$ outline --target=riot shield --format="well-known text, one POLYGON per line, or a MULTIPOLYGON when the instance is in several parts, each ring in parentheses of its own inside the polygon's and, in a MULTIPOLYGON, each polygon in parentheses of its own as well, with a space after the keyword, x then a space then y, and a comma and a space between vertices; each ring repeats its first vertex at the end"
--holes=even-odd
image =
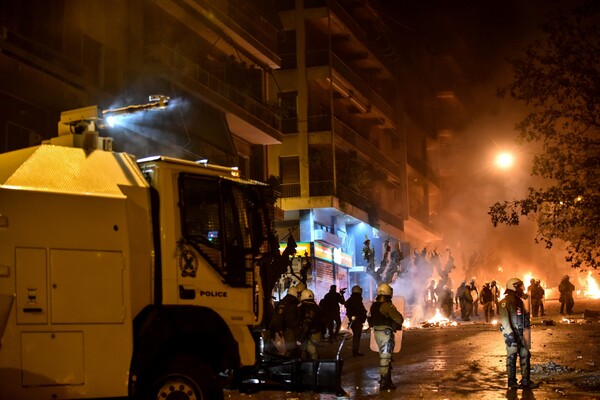
POLYGON ((527 349, 531 349, 531 296, 527 296, 529 297, 523 301, 524 305, 524 311, 521 317, 523 318, 523 334, 524 344, 527 349))

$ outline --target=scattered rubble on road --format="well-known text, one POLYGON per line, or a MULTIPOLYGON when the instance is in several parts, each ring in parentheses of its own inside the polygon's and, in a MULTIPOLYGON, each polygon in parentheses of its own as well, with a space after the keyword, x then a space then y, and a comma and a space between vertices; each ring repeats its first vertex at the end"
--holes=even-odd
MULTIPOLYGON (((539 378, 550 378, 549 382, 554 380, 552 378, 559 374, 562 374, 573 373, 568 380, 576 386, 587 391, 596 392, 600 392, 600 374, 597 372, 589 372, 578 370, 565 366, 560 365, 551 360, 547 363, 543 364, 537 364, 532 366, 531 372, 539 376, 539 378)), ((558 393, 565 394, 560 392, 564 389, 555 389, 558 393)), ((596 363, 590 363, 591 367, 596 363)))
POLYGON ((559 365, 552 360, 545 364, 536 364, 532 366, 531 371, 532 373, 537 374, 548 375, 564 373, 573 371, 573 369, 569 367, 559 365))
POLYGON ((581 379, 577 379, 574 383, 577 387, 590 391, 596 392, 600 392, 600 375, 596 374, 588 375, 581 377, 581 379))

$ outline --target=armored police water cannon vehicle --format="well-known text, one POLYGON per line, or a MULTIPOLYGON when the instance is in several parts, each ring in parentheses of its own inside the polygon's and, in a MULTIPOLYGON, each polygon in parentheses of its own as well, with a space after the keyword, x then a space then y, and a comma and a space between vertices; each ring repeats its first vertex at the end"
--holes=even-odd
POLYGON ((272 288, 296 250, 292 237, 282 255, 272 225, 274 198, 270 186, 239 177, 238 169, 160 156, 137 160, 131 154, 112 152, 112 139, 100 135, 109 116, 158 110, 169 106, 168 96, 152 96, 149 103, 104 111, 95 106, 61 113, 58 136, 33 147, 0 154, 0 392, 2 398, 43 400, 129 397, 139 399, 222 399, 224 384, 246 391, 274 387, 322 392, 340 392, 341 360, 304 361, 268 355, 264 350, 272 288))

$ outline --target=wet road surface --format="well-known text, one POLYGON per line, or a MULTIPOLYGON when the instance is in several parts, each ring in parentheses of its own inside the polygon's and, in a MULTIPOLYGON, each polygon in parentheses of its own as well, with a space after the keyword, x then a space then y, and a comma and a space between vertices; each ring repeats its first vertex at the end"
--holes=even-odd
MULTIPOLYGON (((529 391, 506 389, 505 346, 497 325, 485 324, 482 317, 475 317, 469 322, 459 322, 458 326, 422 328, 412 328, 403 333, 402 350, 393 357, 393 381, 397 387, 394 391, 379 392, 378 354, 369 350, 369 332, 363 333, 361 347, 364 357, 352 357, 350 340, 344 343, 341 354, 344 361, 342 385, 348 396, 341 398, 374 399, 456 399, 487 400, 506 399, 511 400, 600 399, 600 324, 598 319, 584 319, 582 315, 585 309, 600 311, 600 300, 576 299, 574 314, 567 321, 558 313, 558 301, 546 301, 547 316, 533 318, 531 354, 532 380, 540 384, 539 388, 529 391)), ((304 392, 263 391, 251 394, 243 394, 236 391, 225 391, 225 398, 232 400, 256 400, 303 399, 328 400, 340 398, 332 394, 319 394, 304 392)), ((334 358, 340 344, 324 342, 319 349, 322 358, 334 358)))

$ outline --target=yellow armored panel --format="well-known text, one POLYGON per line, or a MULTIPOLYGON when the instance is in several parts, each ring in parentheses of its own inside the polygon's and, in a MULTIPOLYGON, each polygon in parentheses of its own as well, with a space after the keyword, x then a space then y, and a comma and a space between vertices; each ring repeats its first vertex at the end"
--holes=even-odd
POLYGON ((84 337, 83 332, 23 332, 21 336, 23 363, 22 385, 26 387, 54 385, 81 385, 85 382, 84 377, 84 337))
POLYGON ((118 186, 147 186, 132 157, 124 153, 116 153, 101 151, 86 151, 82 149, 48 145, 41 145, 9 175, 5 177, 4 186, 25 189, 73 193, 96 193, 106 195, 123 196, 118 186))
POLYGON ((65 250, 51 249, 50 255, 51 296, 52 300, 52 323, 59 324, 92 323, 122 323, 124 319, 125 307, 124 308, 123 262, 122 253, 113 251, 65 250))

